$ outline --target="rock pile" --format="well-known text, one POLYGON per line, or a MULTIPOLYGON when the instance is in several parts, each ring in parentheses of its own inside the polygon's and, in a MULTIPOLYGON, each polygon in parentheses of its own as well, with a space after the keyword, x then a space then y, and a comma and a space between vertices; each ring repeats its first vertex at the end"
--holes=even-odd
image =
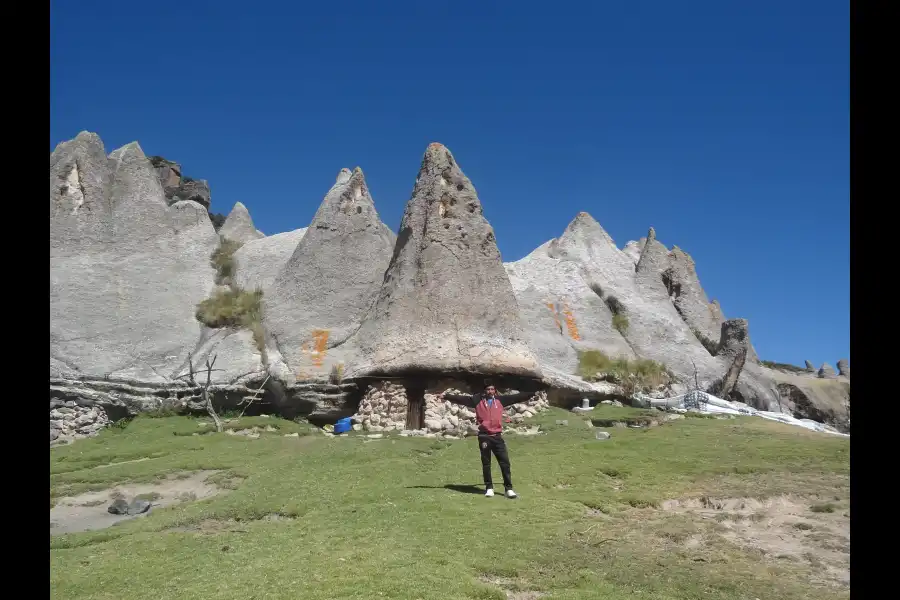
POLYGON ((95 436, 98 432, 109 424, 109 420, 103 408, 96 406, 89 407, 76 405, 74 401, 66 401, 50 409, 50 442, 64 443, 82 438, 95 436))
MULTIPOLYGON (((357 413, 351 417, 354 430, 374 432, 389 431, 400 431, 406 434, 433 437, 439 436, 455 438, 478 434, 474 410, 446 401, 441 401, 436 393, 425 393, 425 428, 416 430, 406 430, 406 422, 408 402, 405 388, 401 385, 385 382, 371 386, 361 402, 357 413)), ((510 425, 523 424, 525 420, 546 409, 549 405, 546 393, 540 390, 531 401, 516 404, 505 408, 505 421, 510 425)), ((455 394, 465 394, 465 392, 449 388, 446 393, 455 394)))

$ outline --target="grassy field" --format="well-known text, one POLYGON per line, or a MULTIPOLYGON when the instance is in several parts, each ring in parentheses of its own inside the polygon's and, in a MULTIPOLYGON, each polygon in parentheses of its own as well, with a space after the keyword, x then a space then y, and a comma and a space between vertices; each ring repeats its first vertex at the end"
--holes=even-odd
MULTIPOLYGON (((99 437, 51 450, 51 506, 68 496, 207 470, 222 492, 213 497, 152 510, 148 515, 102 530, 51 537, 51 598, 102 600, 335 598, 486 599, 584 598, 631 599, 849 599, 849 588, 828 578, 831 566, 801 552, 777 554, 741 541, 739 532, 766 525, 764 510, 742 516, 668 510, 672 499, 790 498, 805 514, 785 517, 802 543, 828 542, 826 524, 849 516, 849 441, 751 417, 725 420, 687 418, 648 429, 610 429, 613 438, 599 442, 583 418, 555 408, 534 418, 547 435, 507 437, 518 500, 481 497, 479 456, 474 440, 448 441, 420 438, 347 436, 331 438, 289 421, 258 417, 230 425, 234 427, 269 426, 257 439, 225 434, 190 435, 210 429, 191 417, 138 418, 125 427, 106 430, 99 437)), ((610 418, 629 412, 609 410, 610 418)))

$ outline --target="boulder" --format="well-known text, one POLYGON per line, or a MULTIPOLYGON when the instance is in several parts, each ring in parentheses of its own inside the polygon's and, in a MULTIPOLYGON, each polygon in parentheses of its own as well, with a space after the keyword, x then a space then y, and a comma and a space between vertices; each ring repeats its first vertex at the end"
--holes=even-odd
POLYGON ((406 206, 395 248, 375 304, 364 320, 356 337, 359 352, 349 371, 351 375, 386 375, 425 371, 484 373, 540 377, 540 369, 525 340, 515 296, 500 257, 493 230, 482 214, 482 207, 474 187, 447 148, 434 142, 426 150, 412 195, 406 206))
POLYGON ((180 164, 168 160, 160 156, 153 156, 149 158, 167 198, 172 201, 175 192, 181 184, 182 175, 182 169, 180 164))
POLYGON ((385 269, 390 262, 395 236, 379 217, 361 169, 357 168, 352 173, 344 168, 322 202, 309 227, 263 297, 266 327, 277 342, 278 349, 292 372, 300 379, 325 377, 332 365, 345 361, 343 345, 358 328, 362 318, 371 308, 384 278, 385 269))
POLYGON ((831 379, 836 377, 837 375, 833 367, 828 363, 823 363, 818 372, 818 378, 824 378, 831 379))
POLYGON ((814 366, 809 360, 805 360, 805 367, 807 371, 813 373, 817 373, 818 371, 814 366))
POLYGON ((850 367, 848 359, 841 358, 837 363, 838 371, 840 375, 849 378, 850 376, 850 367))
POLYGON ((263 233, 259 231, 255 228, 251 217, 248 210, 241 202, 237 202, 221 227, 218 232, 221 237, 243 244, 253 240, 265 237, 263 233))

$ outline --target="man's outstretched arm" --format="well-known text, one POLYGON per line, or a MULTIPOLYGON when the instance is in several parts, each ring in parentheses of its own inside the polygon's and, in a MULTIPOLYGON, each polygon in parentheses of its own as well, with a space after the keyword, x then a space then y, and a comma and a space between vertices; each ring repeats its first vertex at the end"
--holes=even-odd
POLYGON ((504 406, 508 406, 514 404, 520 403, 531 399, 535 396, 536 392, 521 392, 521 393, 505 395, 500 396, 501 401, 504 406))
POLYGON ((459 395, 443 393, 439 396, 442 400, 446 400, 456 404, 462 405, 473 409, 477 404, 475 395, 459 395))

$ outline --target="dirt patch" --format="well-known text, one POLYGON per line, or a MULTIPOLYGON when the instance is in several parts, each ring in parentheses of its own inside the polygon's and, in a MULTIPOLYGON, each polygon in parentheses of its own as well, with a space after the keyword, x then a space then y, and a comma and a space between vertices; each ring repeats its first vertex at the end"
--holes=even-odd
POLYGON ((201 471, 196 473, 175 475, 154 483, 124 484, 111 489, 89 492, 75 496, 59 498, 54 507, 50 508, 50 534, 57 535, 102 529, 112 526, 123 521, 144 516, 155 509, 187 501, 208 498, 221 492, 220 488, 206 479, 218 471, 201 471), (114 515, 107 512, 107 507, 116 498, 136 498, 152 499, 152 506, 149 512, 137 515, 114 515))
MULTIPOLYGON (((705 498, 682 500, 670 500, 663 503, 661 508, 666 511, 691 515, 714 522, 716 534, 732 543, 758 551, 768 560, 801 562, 807 564, 823 582, 846 587, 850 585, 850 523, 845 511, 835 510, 827 512, 821 510, 821 505, 807 499, 789 496, 779 496, 763 500, 752 498, 705 498)), ((684 540, 685 546, 696 547, 702 544, 702 536, 692 535, 684 540)))
POLYGON ((490 575, 484 575, 478 578, 481 582, 498 587, 504 592, 508 600, 536 600, 545 596, 546 593, 534 590, 524 589, 529 587, 527 581, 520 578, 513 578, 490 575))

